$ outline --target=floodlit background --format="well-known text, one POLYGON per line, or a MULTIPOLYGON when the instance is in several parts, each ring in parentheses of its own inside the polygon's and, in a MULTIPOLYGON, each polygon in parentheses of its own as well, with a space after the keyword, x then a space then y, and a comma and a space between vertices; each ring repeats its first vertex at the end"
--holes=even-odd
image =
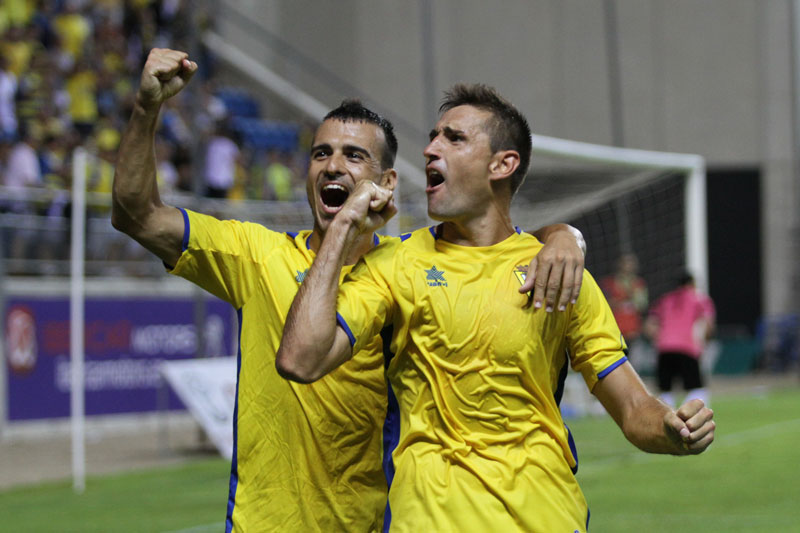
MULTIPOLYGON (((280 231, 310 227, 303 182, 310 137, 321 116, 345 97, 357 97, 393 122, 400 142, 401 213, 387 230, 394 234, 426 225, 421 154, 444 90, 460 80, 494 85, 527 116, 536 135, 533 169, 516 202, 514 216, 525 229, 560 220, 577 226, 588 239, 587 267, 598 280, 612 273, 621 254, 635 253, 652 302, 669 288, 680 268, 691 268, 717 305, 718 333, 703 364, 719 402, 720 431, 707 459, 653 460, 654 465, 694 480, 693 466, 711 480, 734 473, 770 440, 775 460, 790 452, 779 444, 800 437, 797 414, 785 406, 796 400, 800 320, 800 2, 791 0, 506 0, 491 3, 474 0, 340 1, 65 0, 41 2, 18 0, 0 4, 0 301, 3 311, 0 383, 0 511, 28 502, 67 502, 65 513, 91 517, 106 501, 91 503, 98 492, 130 503, 130 516, 143 516, 147 504, 114 491, 174 482, 190 511, 149 522, 134 531, 218 530, 227 494, 227 463, 214 454, 229 425, 201 426, 202 413, 185 411, 190 395, 216 398, 215 408, 228 415, 235 383, 229 381, 214 389, 180 390, 179 378, 166 383, 162 362, 236 355, 238 326, 234 309, 165 274, 162 264, 109 226, 109 195, 116 150, 130 111, 144 57, 152 46, 185 49, 201 67, 188 89, 164 107, 156 147, 161 194, 171 203, 222 217, 256 221, 280 231), (72 374, 70 293, 83 287, 85 438, 71 438, 72 374), (222 137, 232 138, 241 152, 233 184, 223 184, 223 198, 210 198, 204 172, 210 147, 222 137), (83 262, 76 279, 69 231, 82 217, 73 212, 72 182, 87 182, 83 262), (90 480, 81 495, 69 492, 84 464, 90 480), (754 404, 770 416, 737 418, 754 404), (112 472, 141 471, 133 477, 108 477, 112 472), (209 491, 197 495, 186 488, 200 484, 209 491), (172 470, 174 462, 188 467, 188 474, 172 470), (211 507, 208 518, 192 510, 211 507)), ((633 494, 655 492, 637 505, 638 519, 686 486, 661 483, 661 474, 640 473, 653 483, 637 490, 615 479, 629 460, 643 468, 605 416, 592 417, 593 405, 577 391, 564 399, 579 417, 570 423, 581 450, 581 427, 586 427, 585 487, 597 531, 674 530, 668 515, 644 529, 624 516, 633 494), (591 446, 597 439, 609 444, 601 451, 591 446)), ((725 491, 712 509, 693 508, 691 514, 712 531, 769 531, 798 522, 797 509, 785 502, 787 490, 771 494, 772 514, 744 507, 725 491)), ((733 477, 726 482, 754 494, 781 486, 780 470, 757 463, 764 476, 748 483, 733 477)), ((645 341, 631 358, 646 380, 652 376, 653 349, 645 341)), ((697 503, 694 495, 670 501, 678 508, 697 503)), ((705 494, 720 488, 706 483, 705 494)))

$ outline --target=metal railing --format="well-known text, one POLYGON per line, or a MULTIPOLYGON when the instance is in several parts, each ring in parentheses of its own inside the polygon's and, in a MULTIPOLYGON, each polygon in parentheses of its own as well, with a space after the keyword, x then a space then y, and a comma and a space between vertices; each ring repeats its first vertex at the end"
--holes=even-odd
MULTIPOLYGON (((70 271, 70 239, 71 217, 68 191, 32 188, 23 190, 0 187, 0 256, 6 276, 68 276, 70 271)), ((86 268, 86 276, 119 276, 146 277, 163 275, 164 267, 160 261, 137 243, 112 227, 110 219, 111 198, 109 194, 87 193, 86 268)), ((296 231, 313 227, 313 219, 305 202, 237 201, 196 197, 190 194, 175 193, 163 196, 165 203, 212 215, 222 219, 235 219, 263 224, 274 231, 296 231)))

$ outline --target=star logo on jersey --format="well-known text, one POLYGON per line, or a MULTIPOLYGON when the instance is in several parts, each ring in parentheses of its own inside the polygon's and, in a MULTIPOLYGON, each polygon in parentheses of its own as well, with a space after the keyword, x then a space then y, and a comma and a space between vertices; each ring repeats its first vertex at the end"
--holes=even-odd
POLYGON ((514 269, 514 274, 518 280, 520 285, 524 285, 526 279, 527 273, 527 266, 517 265, 514 269))
POLYGON ((297 274, 295 278, 295 279, 299 284, 303 282, 307 275, 308 275, 309 269, 307 269, 303 271, 296 270, 297 274))
POLYGON ((444 270, 438 270, 434 264, 431 269, 424 269, 427 275, 426 280, 429 286, 433 287, 438 286, 442 286, 447 287, 448 285, 446 280, 444 277, 444 270))

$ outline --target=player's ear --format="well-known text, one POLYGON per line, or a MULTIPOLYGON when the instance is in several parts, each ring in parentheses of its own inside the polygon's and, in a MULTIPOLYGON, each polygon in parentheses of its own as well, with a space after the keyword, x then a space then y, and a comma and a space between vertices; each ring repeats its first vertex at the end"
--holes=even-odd
POLYGON ((391 190, 395 189, 397 182, 397 178, 398 178, 396 170, 393 168, 388 168, 383 171, 381 176, 380 185, 391 190))
POLYGON ((510 177, 518 169, 520 162, 520 154, 515 150, 500 150, 493 155, 489 164, 490 179, 502 179, 510 177))

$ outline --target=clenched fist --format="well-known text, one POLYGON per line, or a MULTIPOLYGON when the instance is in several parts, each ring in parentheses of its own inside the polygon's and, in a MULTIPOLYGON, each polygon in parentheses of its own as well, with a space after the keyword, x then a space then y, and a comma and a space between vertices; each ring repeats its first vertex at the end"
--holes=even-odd
POLYGON ((187 84, 198 68, 196 63, 188 59, 188 53, 167 49, 153 48, 149 54, 141 75, 140 85, 137 96, 137 102, 146 109, 158 109, 162 103, 182 90, 187 84))

